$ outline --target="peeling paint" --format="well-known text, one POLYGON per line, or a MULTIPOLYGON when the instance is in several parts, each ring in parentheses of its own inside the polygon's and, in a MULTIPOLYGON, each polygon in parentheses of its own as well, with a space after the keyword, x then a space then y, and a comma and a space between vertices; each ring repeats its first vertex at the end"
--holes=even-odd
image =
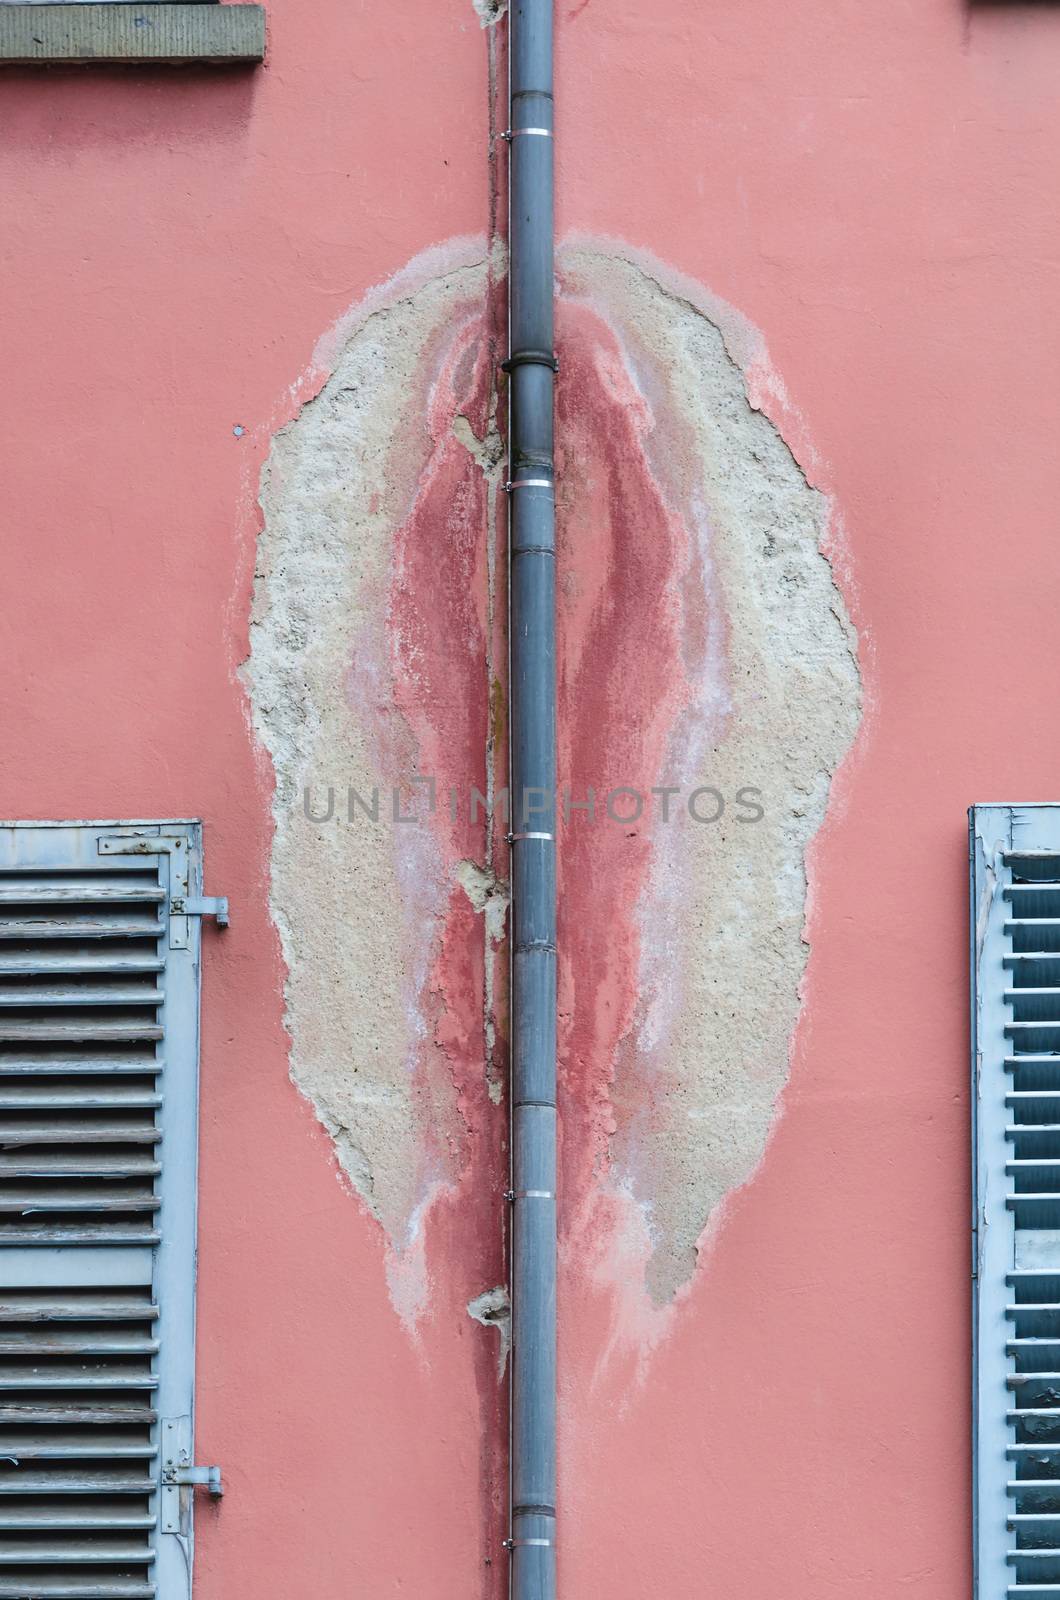
MULTIPOLYGON (((720 1200, 752 1174, 765 1146, 799 1008, 808 844, 826 812, 830 782, 857 729, 860 695, 854 636, 825 554, 830 512, 753 396, 780 393, 759 336, 735 312, 623 246, 575 241, 560 256, 559 500, 560 775, 580 795, 621 785, 761 790, 764 818, 749 825, 732 806, 714 827, 653 814, 626 828, 576 815, 562 833, 560 977, 564 1260, 621 1295, 620 1337, 643 1338, 689 1275, 720 1200)), ((423 1237, 432 1209, 460 1191, 496 1195, 503 1149, 505 852, 491 825, 428 803, 417 778, 494 795, 504 760, 504 606, 497 603, 503 463, 495 373, 498 339, 493 270, 460 246, 416 264, 342 324, 324 389, 275 440, 262 486, 263 519, 248 677, 257 728, 277 768, 272 905, 285 947, 292 1073, 332 1135, 342 1167, 391 1239, 393 1294, 410 1324, 423 1310, 431 1284, 423 1237), (309 822, 296 801, 305 784, 331 782, 365 796, 398 781, 419 826, 309 822)), ((480 1205, 478 1226, 496 1230, 496 1213, 480 1205)))
POLYGON ((508 883, 498 879, 491 869, 481 867, 473 862, 465 860, 457 864, 454 875, 467 895, 475 911, 484 915, 488 937, 496 944, 503 939, 507 914, 510 902, 510 889, 508 883))

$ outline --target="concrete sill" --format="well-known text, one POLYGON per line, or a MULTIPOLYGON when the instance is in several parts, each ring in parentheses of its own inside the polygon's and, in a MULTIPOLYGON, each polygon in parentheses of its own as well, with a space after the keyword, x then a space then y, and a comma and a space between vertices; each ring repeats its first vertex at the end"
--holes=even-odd
POLYGON ((265 48, 265 8, 257 4, 175 3, 153 0, 142 3, 109 3, 105 0, 82 4, 58 2, 47 4, 0 3, 0 65, 55 64, 205 63, 249 66, 263 61, 265 48))

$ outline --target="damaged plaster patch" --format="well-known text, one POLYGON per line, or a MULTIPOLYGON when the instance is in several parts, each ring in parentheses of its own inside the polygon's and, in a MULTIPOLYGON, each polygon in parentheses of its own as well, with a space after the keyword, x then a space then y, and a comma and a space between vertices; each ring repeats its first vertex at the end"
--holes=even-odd
MULTIPOLYGON (((824 818, 832 777, 856 733, 861 699, 853 632, 826 556, 830 510, 754 397, 781 394, 757 331, 703 290, 610 242, 562 250, 557 330, 564 370, 558 389, 558 583, 560 779, 582 796, 587 786, 713 785, 731 800, 718 825, 563 826, 561 838, 560 1045, 565 1259, 623 1296, 622 1323, 636 1325, 636 1303, 666 1305, 694 1271, 697 1248, 722 1199, 756 1170, 784 1081, 805 961, 806 848, 824 818), (739 823, 732 798, 741 787, 762 790, 763 820, 739 823)), ((332 377, 274 441, 261 486, 262 513, 247 678, 256 729, 276 768, 271 906, 284 945, 292 1075, 332 1137, 343 1170, 388 1233, 392 1296, 411 1323, 432 1291, 424 1234, 431 1211, 446 1195, 498 1192, 485 1163, 503 1153, 503 1038, 495 1035, 492 951, 500 959, 509 899, 492 833, 449 827, 443 799, 425 828, 390 824, 390 784, 419 777, 490 792, 504 725, 495 531, 503 458, 486 336, 491 275, 483 251, 436 248, 352 312, 321 348, 332 377), (348 788, 367 801, 380 790, 382 819, 348 821, 348 788)))
MULTIPOLYGON (((648 1254, 625 1264, 656 1302, 666 1302, 694 1270, 697 1243, 723 1196, 749 1178, 761 1158, 786 1070, 805 961, 806 848, 825 816, 831 779, 854 739, 861 709, 856 640, 826 554, 830 505, 807 481, 776 427, 750 402, 745 369, 768 370, 761 339, 736 314, 647 263, 584 244, 561 252, 560 346, 569 383, 573 359, 603 401, 574 397, 566 428, 560 399, 562 561, 577 565, 578 529, 591 524, 602 548, 597 594, 628 596, 623 670, 599 690, 600 705, 643 704, 627 721, 625 748, 608 779, 647 788, 653 783, 708 784, 729 798, 729 812, 715 825, 649 823, 644 840, 627 840, 626 869, 608 868, 611 895, 627 893, 628 939, 610 937, 608 1018, 580 1043, 576 1022, 567 1049, 579 1059, 592 1055, 590 1079, 607 1053, 610 1082, 599 1088, 598 1144, 604 1143, 611 1222, 648 1254), (622 427, 628 428, 621 470, 628 485, 640 471, 645 484, 626 525, 612 493, 608 517, 590 517, 595 456, 622 427), (761 790, 762 820, 741 823, 731 797, 745 787, 761 790), (668 545, 656 568, 628 557, 631 538, 668 545), (577 438, 578 414, 598 404, 597 442, 577 438), (632 1204, 640 1216, 615 1223, 632 1204)), ((579 705, 592 704, 594 666, 574 655, 564 667, 560 723, 576 742, 566 755, 573 770, 602 759, 575 726, 579 705)), ((592 576, 575 571, 565 589, 569 611, 581 607, 592 576)), ((576 1017, 593 1009, 575 969, 567 975, 576 1017)), ((585 842, 587 861, 605 849, 597 832, 585 842)), ((612 743, 624 733, 612 708, 612 743)))
POLYGON ((499 1334, 498 1363, 498 1378, 503 1380, 511 1347, 511 1305, 508 1290, 501 1285, 483 1293, 468 1302, 467 1310, 472 1319, 489 1328, 496 1328, 499 1334))

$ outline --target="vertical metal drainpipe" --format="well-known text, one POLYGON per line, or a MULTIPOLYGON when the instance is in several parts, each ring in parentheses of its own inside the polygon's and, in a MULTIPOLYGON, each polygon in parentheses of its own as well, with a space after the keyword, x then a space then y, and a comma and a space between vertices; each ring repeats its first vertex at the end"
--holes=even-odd
POLYGON ((552 0, 510 0, 509 357, 504 367, 510 373, 509 570, 513 949, 511 1102, 512 1190, 511 1594, 513 1600, 554 1600, 556 1593, 556 1000, 555 505, 553 470, 553 47, 552 0))

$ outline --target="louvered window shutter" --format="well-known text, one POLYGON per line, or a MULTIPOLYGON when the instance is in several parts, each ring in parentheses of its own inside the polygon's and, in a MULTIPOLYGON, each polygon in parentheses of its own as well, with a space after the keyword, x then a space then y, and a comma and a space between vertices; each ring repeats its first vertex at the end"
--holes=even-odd
POLYGON ((974 1391, 975 1557, 977 1600, 1021 1600, 1060 1595, 1060 805, 975 806, 971 814, 973 973, 974 1391))
POLYGON ((224 905, 201 900, 201 826, 191 822, 137 824, 17 824, 0 826, 0 1600, 147 1600, 186 1600, 190 1593, 196 1216, 199 928, 201 912, 224 905))

